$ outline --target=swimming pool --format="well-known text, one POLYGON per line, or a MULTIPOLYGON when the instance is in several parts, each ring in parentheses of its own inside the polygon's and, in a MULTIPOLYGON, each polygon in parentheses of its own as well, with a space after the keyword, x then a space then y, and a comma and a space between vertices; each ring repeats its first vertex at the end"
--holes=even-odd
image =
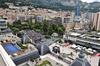
POLYGON ((3 45, 5 49, 6 49, 9 54, 16 53, 14 52, 19 52, 20 50, 16 44, 7 44, 3 45))

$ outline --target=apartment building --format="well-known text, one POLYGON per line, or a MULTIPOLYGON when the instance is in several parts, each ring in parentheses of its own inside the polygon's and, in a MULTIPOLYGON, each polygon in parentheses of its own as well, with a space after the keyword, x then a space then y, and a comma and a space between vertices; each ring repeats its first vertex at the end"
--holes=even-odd
POLYGON ((100 12, 96 13, 95 12, 93 19, 93 29, 98 30, 99 32, 100 28, 100 12))
POLYGON ((7 27, 7 23, 6 20, 0 19, 0 34, 5 34, 6 32, 7 27))

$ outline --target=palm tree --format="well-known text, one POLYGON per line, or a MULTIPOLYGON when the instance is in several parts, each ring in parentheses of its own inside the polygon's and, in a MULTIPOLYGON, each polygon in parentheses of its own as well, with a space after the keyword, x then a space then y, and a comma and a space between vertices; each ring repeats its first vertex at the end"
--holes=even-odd
POLYGON ((36 65, 38 63, 38 59, 35 59, 36 65))
POLYGON ((88 57, 89 53, 86 53, 87 57, 88 60, 88 57))
POLYGON ((85 47, 83 50, 86 51, 85 47))
POLYGON ((72 51, 70 54, 70 56, 73 58, 74 55, 72 51))
POLYGON ((78 50, 75 50, 76 54, 76 58, 77 56, 77 54, 78 50))
POLYGON ((92 56, 90 56, 90 64, 91 62, 92 56))

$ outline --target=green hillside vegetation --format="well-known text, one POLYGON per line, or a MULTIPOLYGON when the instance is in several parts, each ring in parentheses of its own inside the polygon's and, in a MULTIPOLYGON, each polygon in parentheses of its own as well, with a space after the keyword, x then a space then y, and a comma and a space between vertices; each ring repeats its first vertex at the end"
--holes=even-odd
POLYGON ((51 37, 49 36, 56 32, 57 34, 58 32, 59 36, 63 35, 65 30, 65 29, 62 25, 60 26, 53 24, 49 26, 47 21, 45 20, 44 19, 43 23, 36 23, 28 22, 28 24, 21 24, 21 21, 19 20, 17 21, 16 21, 12 24, 14 25, 9 25, 8 23, 8 28, 9 26, 12 31, 14 35, 15 33, 16 35, 16 31, 19 37, 22 37, 22 34, 19 32, 22 30, 27 30, 25 31, 29 30, 33 30, 40 33, 44 35, 48 38, 51 37))

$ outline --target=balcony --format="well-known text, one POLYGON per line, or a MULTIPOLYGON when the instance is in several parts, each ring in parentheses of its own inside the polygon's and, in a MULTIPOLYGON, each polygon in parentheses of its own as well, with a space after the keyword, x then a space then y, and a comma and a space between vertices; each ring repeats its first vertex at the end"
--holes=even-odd
POLYGON ((1 30, 3 31, 0 31, 1 32, 6 32, 6 30, 1 30))
POLYGON ((8 27, 6 26, 0 26, 0 29, 4 29, 8 27))
POLYGON ((0 23, 0 25, 6 25, 8 23, 0 23))

